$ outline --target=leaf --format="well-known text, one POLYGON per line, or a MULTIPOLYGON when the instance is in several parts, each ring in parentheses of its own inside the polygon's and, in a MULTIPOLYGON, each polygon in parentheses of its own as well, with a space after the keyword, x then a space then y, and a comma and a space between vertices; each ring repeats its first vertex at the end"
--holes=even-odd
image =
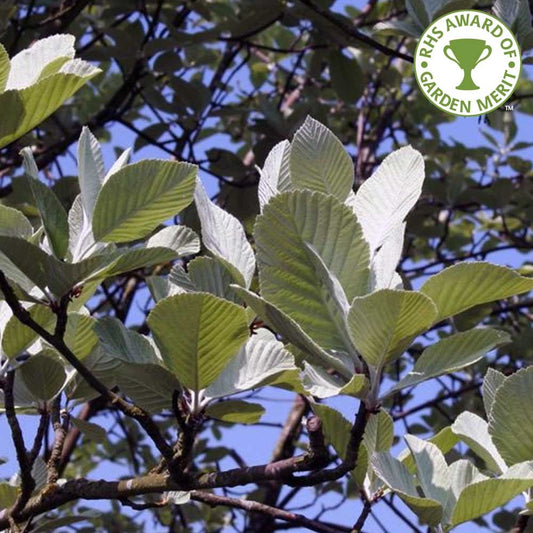
POLYGON ((92 221, 93 212, 100 189, 104 180, 105 171, 102 153, 100 146, 96 138, 87 127, 83 127, 78 143, 78 178, 81 194, 81 200, 83 205, 83 209, 88 221, 92 221))
POLYGON ((25 385, 36 398, 44 401, 48 401, 54 398, 62 389, 66 379, 66 374, 62 365, 55 359, 46 355, 38 354, 29 358, 19 369, 20 375, 25 385))
POLYGON ((0 125, 0 148, 9 144, 20 137, 43 121, 92 78, 102 71, 83 61, 73 60, 64 64, 59 72, 39 81, 29 87, 19 90, 8 90, 0 95, 0 108, 11 110, 0 125))
MULTIPOLYGON (((19 319, 12 315, 4 326, 2 334, 2 352, 9 358, 14 358, 31 345, 39 336, 29 327, 21 323, 19 319)), ((50 332, 52 331, 55 324, 55 316, 49 307, 36 304, 27 309, 31 318, 42 327, 50 332)))
POLYGON ((233 284, 232 288, 265 322, 268 325, 285 340, 292 343, 304 353, 308 362, 327 368, 333 368, 343 376, 349 380, 353 376, 353 371, 346 366, 341 358, 332 356, 325 351, 304 332, 298 324, 274 305, 253 293, 233 284))
POLYGON ((148 363, 122 363, 115 372, 117 383, 121 391, 127 396, 136 404, 150 413, 158 413, 172 407, 172 399, 174 391, 181 390, 181 386, 173 374, 158 364, 148 363))
POLYGON ((373 468, 378 477, 412 509, 422 522, 431 526, 435 526, 440 523, 443 513, 443 506, 437 501, 429 498, 419 497, 413 477, 402 463, 393 457, 387 452, 377 452, 372 455, 371 462, 373 468))
POLYGON ((340 458, 345 459, 351 434, 351 424, 340 412, 326 405, 317 403, 312 405, 312 409, 322 422, 322 428, 327 442, 331 444, 340 458))
POLYGON ((434 444, 427 442, 412 435, 406 435, 404 437, 414 459, 416 466, 417 475, 420 485, 425 496, 431 499, 439 502, 444 506, 448 498, 449 488, 449 479, 448 466, 442 453, 434 444))
POLYGON ((32 289, 34 284, 43 290, 47 285, 47 280, 46 271, 48 260, 47 254, 35 246, 23 239, 0 236, 0 268, 10 279, 19 284, 28 292, 32 289))
POLYGON ((348 317, 348 323, 353 343, 368 364, 379 367, 391 362, 404 352, 415 337, 429 328, 433 322, 437 312, 433 302, 428 298, 419 292, 387 289, 383 289, 366 296, 354 299, 348 317))
POLYGON ((19 493, 19 489, 17 487, 10 484, 6 482, 0 482, 0 508, 5 509, 10 507, 14 504, 17 499, 19 493))
MULTIPOLYGON (((459 438, 453 433, 450 426, 446 426, 429 439, 428 441, 436 446, 443 454, 447 454, 459 442, 459 438)), ((414 473, 416 469, 413 456, 407 446, 398 456, 398 459, 403 463, 410 472, 414 473)))
POLYGON ((95 331, 95 325, 97 322, 92 316, 80 313, 69 313, 64 339, 66 344, 79 360, 83 359, 90 354, 98 342, 98 338, 95 331))
POLYGON ((295 369, 294 358, 284 347, 282 343, 276 340, 266 341, 252 336, 240 350, 238 354, 231 360, 218 377, 205 391, 205 395, 210 398, 217 398, 268 385, 282 372, 295 369))
POLYGON ((373 413, 368 418, 363 437, 363 441, 369 454, 376 452, 386 452, 392 447, 394 439, 394 426, 392 418, 387 412, 381 409, 377 413, 373 413))
POLYGON ((488 478, 480 473, 474 464, 469 460, 461 459, 451 464, 448 469, 448 474, 450 482, 450 489, 447 501, 446 502, 443 521, 445 523, 450 523, 454 508, 461 493, 466 487, 473 483, 486 479, 488 478))
POLYGON ((211 201, 207 195, 199 179, 195 191, 195 204, 201 224, 202 241, 205 247, 230 270, 236 282, 248 288, 252 280, 255 269, 255 258, 252 248, 247 239, 242 225, 238 220, 211 201))
POLYGON ((196 392, 207 387, 218 377, 226 365, 249 336, 245 310, 241 307, 206 293, 177 294, 159 302, 151 312, 148 318, 148 324, 160 349, 167 368, 173 372, 184 386, 196 392))
POLYGON ((130 272, 138 269, 169 262, 177 257, 177 252, 169 248, 156 247, 158 248, 133 248, 127 249, 124 253, 121 249, 115 253, 107 253, 91 256, 87 261, 91 260, 95 263, 95 268, 87 268, 86 272, 78 272, 76 266, 81 263, 74 264, 73 272, 75 281, 87 281, 100 280, 118 275, 125 272, 130 272))
POLYGON ((70 420, 72 423, 84 436, 86 438, 97 443, 102 443, 106 442, 107 438, 107 434, 106 430, 102 427, 94 423, 86 421, 76 417, 70 417, 70 420))
POLYGON ((20 152, 23 158, 25 172, 27 177, 38 209, 40 214, 47 237, 55 256, 60 259, 64 257, 68 248, 68 243, 69 229, 68 225, 67 214, 61 203, 51 188, 48 187, 38 179, 38 170, 30 148, 25 148, 20 152))
POLYGON ((198 168, 187 163, 151 159, 127 165, 111 175, 101 188, 95 205, 92 226, 95 239, 107 242, 125 242, 142 238, 171 216, 175 216, 191 203, 198 168))
POLYGON ((314 367, 308 363, 304 363, 303 383, 306 390, 313 396, 320 398, 326 398, 339 395, 347 395, 362 399, 369 389, 369 382, 365 375, 361 374, 354 374, 352 378, 347 382, 332 375, 322 367, 314 367))
POLYGON ((6 90, 15 89, 21 89, 29 86, 37 82, 42 76, 43 71, 51 64, 58 65, 54 72, 48 72, 51 74, 57 72, 63 63, 55 63, 59 58, 64 62, 74 57, 75 51, 74 47, 75 41, 74 36, 67 34, 58 34, 34 42, 31 47, 21 51, 11 59, 11 67, 6 87, 6 90))
POLYGON ((496 447, 507 464, 511 465, 529 460, 533 455, 533 414, 529 407, 533 401, 533 368, 531 366, 520 370, 505 379, 496 392, 489 419, 489 432, 496 447))
POLYGON ((453 512, 451 522, 453 526, 480 517, 512 500, 517 495, 533 486, 533 462, 529 461, 512 465, 500 478, 487 479, 470 484, 461 492, 453 512))
POLYGON ((488 368, 482 386, 482 395, 485 412, 487 418, 489 420, 497 389, 505 381, 506 377, 503 373, 491 368, 488 368))
POLYGON ((0 235, 15 237, 26 239, 32 236, 33 230, 32 225, 22 212, 16 209, 0 204, 0 235))
POLYGON ((320 257, 323 264, 338 281, 350 302, 354 296, 367 293, 369 283, 369 263, 368 248, 362 236, 361 229, 351 211, 331 196, 309 191, 295 191, 281 194, 271 200, 257 220, 254 234, 256 245, 259 274, 262 296, 298 323, 305 332, 322 348, 340 351, 348 351, 347 340, 338 329, 338 325, 331 315, 329 288, 324 283, 323 267, 317 273, 316 256, 320 257))
POLYGON ((455 315, 475 306, 527 292, 533 289, 533 279, 522 276, 509 268, 484 262, 465 262, 446 268, 437 274, 429 278, 422 286, 420 290, 434 301, 438 309, 438 316, 436 321, 455 315))
MULTIPOLYGON (((171 270, 168 276, 168 281, 170 285, 169 290, 176 289, 174 290, 178 291, 173 294, 184 292, 192 292, 197 291, 197 287, 192 281, 189 274, 185 271, 181 265, 175 264, 171 270)), ((209 283, 206 279, 206 285, 209 283)))
POLYGON ((385 239, 381 247, 376 253, 372 261, 372 272, 373 290, 378 290, 384 288, 402 288, 396 287, 397 279, 396 269, 401 258, 403 247, 405 228, 405 223, 400 223, 393 229, 385 239))
POLYGON ((290 142, 286 140, 275 145, 269 153, 265 161, 263 168, 259 170, 260 176, 258 187, 258 195, 261 212, 271 198, 275 196, 280 192, 284 192, 291 189, 290 174, 290 142))
POLYGON ((342 52, 335 50, 328 55, 328 60, 331 82, 333 88, 341 100, 348 104, 355 104, 362 95, 366 84, 363 72, 357 60, 346 57, 342 52))
MULTIPOLYGON (((230 286, 234 281, 231 272, 220 262, 213 258, 205 257, 194 258, 188 265, 190 283, 194 286, 193 290, 203 292, 208 292, 217 296, 233 302, 239 302, 230 286)), ((173 280, 174 280, 177 269, 174 272, 173 280)), ((181 286, 185 288, 186 284, 181 286)))
POLYGON ((104 178, 103 183, 105 183, 109 178, 111 176, 128 164, 131 154, 131 148, 128 148, 122 152, 122 153, 114 163, 107 173, 104 178))
POLYGON ((146 364, 159 362, 153 347, 148 338, 124 326, 120 320, 110 317, 104 317, 97 320, 94 329, 104 353, 110 357, 129 363, 146 364))
POLYGON ((0 44, 0 93, 4 92, 6 84, 8 79, 11 66, 10 63, 9 57, 3 45, 0 44))
POLYGON ((296 131, 291 145, 290 156, 290 165, 291 185, 297 189, 306 189, 332 195, 342 202, 346 199, 354 184, 354 166, 351 158, 338 138, 326 127, 319 122, 308 116, 303 125, 296 131))
POLYGON ((420 196, 424 179, 424 161, 420 153, 408 145, 394 152, 387 156, 372 176, 361 185, 356 193, 352 207, 362 228, 365 237, 370 246, 371 253, 375 252, 384 242, 387 237, 401 224, 420 196))
POLYGON ((507 466, 496 448, 488 431, 488 423, 474 413, 468 412, 462 412, 455 420, 451 427, 453 432, 466 444, 470 447, 472 451, 486 463, 487 468, 498 474, 507 470, 507 466))
POLYGON ((178 257, 192 255, 200 251, 200 240, 196 233, 192 230, 185 226, 177 225, 166 227, 160 230, 148 239, 146 243, 146 248, 153 248, 157 247, 168 248, 176 252, 178 257))
POLYGON ((442 339, 436 343, 426 348, 416 362, 413 368, 398 384, 388 391, 386 395, 392 394, 406 387, 410 387, 441 375, 457 371, 480 360, 490 351, 501 345, 510 342, 510 337, 506 332, 490 328, 480 328, 458 333, 442 339))
POLYGON ((233 423, 254 424, 257 423, 265 412, 264 408, 261 404, 247 402, 240 400, 226 400, 228 401, 219 402, 209 405, 206 410, 206 415, 210 417, 226 422, 233 423))

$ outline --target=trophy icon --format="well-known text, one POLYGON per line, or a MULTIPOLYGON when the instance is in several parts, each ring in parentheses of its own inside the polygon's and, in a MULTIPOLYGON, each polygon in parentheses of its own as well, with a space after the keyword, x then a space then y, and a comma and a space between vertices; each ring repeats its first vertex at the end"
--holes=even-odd
POLYGON ((491 54, 492 50, 490 46, 486 44, 484 40, 478 39, 470 39, 466 38, 462 39, 451 40, 449 45, 444 46, 444 55, 449 59, 453 61, 464 71, 464 75, 463 79, 456 89, 463 90, 475 90, 480 88, 474 82, 472 78, 472 72, 478 64, 488 58, 491 54), (486 50, 488 52, 483 56, 486 50))

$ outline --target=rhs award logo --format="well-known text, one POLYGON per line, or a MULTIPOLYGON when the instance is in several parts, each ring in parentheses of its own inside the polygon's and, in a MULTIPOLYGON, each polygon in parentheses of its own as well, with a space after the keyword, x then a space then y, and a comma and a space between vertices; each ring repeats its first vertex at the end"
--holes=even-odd
POLYGON ((487 113, 502 106, 510 97, 518 82, 521 68, 521 55, 519 46, 511 30, 499 19, 489 14, 475 10, 460 10, 445 15, 436 20, 425 30, 417 45, 414 61, 415 75, 420 88, 428 100, 442 110, 454 115, 465 116, 475 116, 487 113))

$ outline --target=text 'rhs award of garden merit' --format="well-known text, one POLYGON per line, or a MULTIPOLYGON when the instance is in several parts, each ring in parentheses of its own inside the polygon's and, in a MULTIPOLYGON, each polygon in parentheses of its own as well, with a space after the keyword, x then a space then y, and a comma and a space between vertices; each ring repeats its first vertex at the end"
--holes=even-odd
POLYGON ((511 96, 519 80, 521 68, 521 55, 519 45, 511 30, 499 19, 489 14, 474 10, 463 10, 452 12, 439 18, 428 27, 420 38, 415 54, 415 75, 420 88, 428 100, 443 111, 460 116, 474 116, 488 113, 502 106, 511 96))

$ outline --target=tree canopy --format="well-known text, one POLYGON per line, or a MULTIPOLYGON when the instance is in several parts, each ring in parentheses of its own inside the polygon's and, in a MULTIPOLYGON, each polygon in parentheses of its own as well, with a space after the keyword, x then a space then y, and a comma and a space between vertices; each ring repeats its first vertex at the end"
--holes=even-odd
POLYGON ((0 26, 0 377, 1 431, 0 531, 275 531, 294 528, 320 532, 437 531, 528 531, 533 481, 533 370, 532 153, 533 88, 529 76, 533 31, 528 3, 498 0, 491 6, 470 0, 348 2, 327 0, 45 1, 3 2, 0 26), (523 51, 522 79, 506 107, 480 118, 456 118, 435 108, 417 88, 412 65, 416 41, 431 21, 448 12, 465 7, 489 11, 511 26, 523 51))

